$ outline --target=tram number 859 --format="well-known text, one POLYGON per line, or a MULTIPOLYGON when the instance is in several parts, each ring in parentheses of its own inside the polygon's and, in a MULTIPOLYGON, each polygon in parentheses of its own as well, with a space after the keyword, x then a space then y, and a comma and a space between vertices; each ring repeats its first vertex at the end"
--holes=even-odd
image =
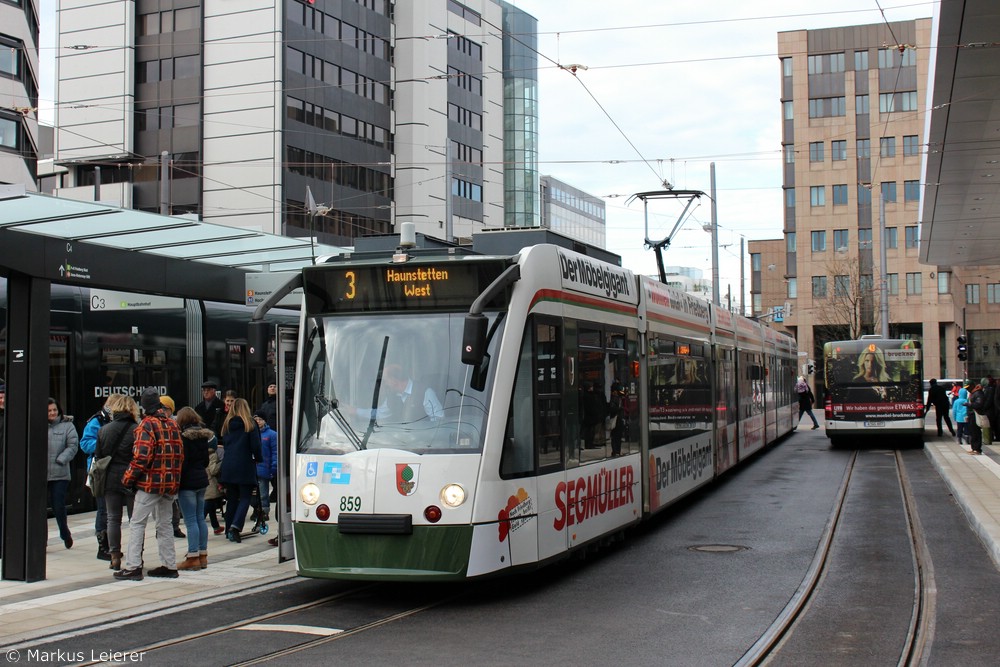
POLYGON ((361 498, 357 496, 345 496, 340 498, 340 512, 359 512, 361 509, 361 498))

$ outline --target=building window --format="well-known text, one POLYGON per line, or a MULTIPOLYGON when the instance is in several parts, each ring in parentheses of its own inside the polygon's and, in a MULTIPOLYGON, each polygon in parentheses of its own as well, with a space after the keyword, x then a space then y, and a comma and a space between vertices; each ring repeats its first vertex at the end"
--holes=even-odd
POLYGON ((860 115, 870 113, 870 104, 868 95, 859 95, 855 97, 856 105, 856 114, 860 115))
POLYGON ((794 164, 795 160, 795 152, 794 145, 789 144, 784 146, 784 156, 786 164, 794 164))
POLYGON ((849 245, 849 230, 845 229, 837 229, 833 231, 834 250, 838 252, 847 250, 849 245))
POLYGON ((823 72, 824 56, 820 55, 812 55, 807 57, 807 64, 808 74, 822 74, 823 72))
POLYGON ((894 67, 895 60, 895 56, 898 51, 894 48, 883 48, 878 50, 878 65, 879 69, 888 69, 894 67))
POLYGON ((859 228, 858 233, 859 249, 872 249, 872 228, 859 228))
POLYGON ((824 142, 809 142, 809 150, 810 162, 824 162, 824 142))
POLYGON ((896 153, 896 146, 895 137, 884 137, 880 139, 880 157, 895 157, 896 153))
POLYGON ((888 295, 895 296, 899 295, 898 282, 898 273, 890 273, 886 275, 886 283, 888 295))
POLYGON ((784 120, 793 120, 794 116, 793 105, 793 101, 786 101, 782 103, 783 111, 783 116, 784 120))
POLYGON ((858 192, 858 202, 859 206, 871 204, 871 191, 870 187, 864 184, 858 184, 857 188, 858 192))
POLYGON ((481 15, 473 10, 459 3, 455 0, 448 0, 448 10, 461 17, 477 26, 481 26, 481 15))
POLYGON ((482 202, 482 185, 466 181, 461 179, 452 178, 452 195, 478 202, 482 202))
POLYGON ((901 66, 916 66, 916 50, 912 47, 908 47, 904 49, 901 55, 901 66))
POLYGON ((966 284, 966 304, 980 304, 980 284, 966 284))
POLYGON ((785 191, 785 203, 786 207, 790 208, 794 208, 796 204, 795 189, 793 188, 786 188, 785 191))
POLYGON ((23 48, 23 44, 12 40, 0 39, 0 73, 6 74, 15 79, 19 78, 20 70, 20 55, 23 48))
POLYGON ((761 253, 751 253, 751 271, 761 272, 761 253))
POLYGON ((951 272, 947 271, 938 271, 937 276, 937 288, 938 294, 949 294, 951 290, 950 286, 951 278, 951 272))
POLYGON ((906 273, 906 291, 907 295, 918 295, 922 294, 922 274, 918 272, 906 273))
POLYGON ((920 184, 919 180, 908 180, 904 182, 904 202, 919 202, 920 198, 920 184))
POLYGON ((822 252, 826 250, 826 234, 825 230, 811 231, 811 246, 813 252, 822 252))
POLYGON ((992 283, 987 285, 987 299, 988 303, 993 304, 1000 303, 1000 283, 992 283))
POLYGON ((786 235, 786 252, 791 253, 796 253, 796 232, 787 232, 786 235))
POLYGON ((812 276, 812 296, 815 298, 825 298, 827 294, 827 276, 812 276))
POLYGON ((820 207, 825 206, 825 186, 810 186, 810 199, 812 207, 820 207))
POLYGON ((835 296, 842 297, 848 296, 850 292, 850 278, 846 275, 836 275, 834 282, 835 296))
POLYGON ((781 59, 782 72, 783 76, 787 77, 791 77, 793 74, 793 59, 789 57, 781 59))
POLYGON ((840 184, 838 185, 833 185, 833 203, 835 206, 840 205, 848 205, 848 186, 845 184, 840 184))
POLYGON ((846 150, 846 140, 838 140, 834 141, 831 141, 831 151, 832 155, 831 157, 833 161, 844 161, 847 159, 846 150))
POLYGON ((903 156, 918 156, 920 149, 918 135, 905 135, 903 138, 903 156))
POLYGON ((890 113, 899 111, 908 112, 917 110, 917 95, 916 91, 908 91, 899 93, 883 93, 879 95, 879 109, 880 113, 890 113))
POLYGON ((868 50, 854 51, 855 65, 854 69, 857 71, 867 70, 869 69, 868 60, 868 50))
POLYGON ((867 294, 873 292, 874 288, 874 282, 872 274, 861 274, 859 277, 859 288, 860 294, 867 294))
POLYGON ((787 298, 797 298, 797 278, 789 278, 787 281, 787 298))
POLYGON ((870 139, 860 139, 856 141, 857 158, 862 159, 870 158, 871 154, 870 143, 870 139))
POLYGON ((905 226, 905 248, 917 248, 919 239, 918 234, 918 226, 905 226))
POLYGON ((18 149, 22 143, 20 140, 20 126, 18 122, 4 117, 0 117, 0 148, 11 149, 18 149))
POLYGON ((896 193, 896 183, 894 182, 881 182, 881 194, 883 201, 890 202, 897 202, 896 193))
POLYGON ((896 227, 885 228, 885 240, 887 249, 894 249, 898 248, 898 235, 896 227))
POLYGON ((833 117, 846 116, 846 98, 842 96, 838 97, 809 99, 809 118, 833 117))

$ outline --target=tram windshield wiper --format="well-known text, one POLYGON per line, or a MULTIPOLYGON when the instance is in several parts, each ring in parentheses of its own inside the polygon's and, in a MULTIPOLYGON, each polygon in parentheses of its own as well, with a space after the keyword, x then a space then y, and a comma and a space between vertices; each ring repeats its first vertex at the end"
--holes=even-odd
POLYGON ((373 390, 372 404, 371 409, 371 418, 363 439, 360 443, 359 449, 364 449, 376 425, 376 419, 381 387, 382 379, 389 340, 389 336, 385 336, 380 357, 378 370, 373 390))
POLYGON ((335 399, 329 400, 321 393, 316 395, 315 400, 320 409, 330 416, 348 438, 353 446, 358 450, 364 450, 366 447, 339 409, 339 402, 335 399))

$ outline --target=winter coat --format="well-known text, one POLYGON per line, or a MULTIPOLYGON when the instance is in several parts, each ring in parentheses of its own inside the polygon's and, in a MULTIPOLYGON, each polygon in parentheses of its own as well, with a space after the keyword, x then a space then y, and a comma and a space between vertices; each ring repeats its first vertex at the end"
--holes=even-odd
POLYGON ((220 482, 224 485, 253 485, 257 483, 256 468, 256 462, 261 460, 261 442, 260 433, 255 423, 251 424, 251 429, 247 433, 242 419, 234 418, 229 421, 229 430, 223 437, 223 445, 226 453, 223 458, 220 476, 220 482))
POLYGON ((947 411, 949 407, 949 401, 946 390, 936 383, 929 389, 925 409, 925 413, 933 405, 935 409, 941 412, 947 411))
POLYGON ((266 422, 270 427, 275 428, 277 425, 277 419, 276 396, 267 396, 256 411, 262 414, 266 422))
POLYGON ((180 476, 184 453, 179 430, 174 421, 166 417, 161 409, 152 414, 147 414, 135 429, 135 441, 132 460, 122 480, 124 486, 137 488, 154 495, 176 495, 179 489, 180 476))
POLYGON ((70 464, 77 453, 79 448, 79 437, 71 417, 60 417, 56 422, 48 424, 48 481, 71 480, 70 464))
POLYGON ((952 405, 952 411, 954 419, 957 423, 963 423, 967 421, 968 411, 968 391, 962 387, 959 392, 958 397, 954 401, 952 405))
POLYGON ((256 469, 258 479, 273 479, 277 476, 278 454, 277 435, 275 431, 265 424, 264 428, 260 430, 261 446, 261 459, 257 464, 256 469))
POLYGON ((815 398, 813 393, 807 384, 804 391, 798 392, 798 400, 800 409, 811 410, 815 402, 815 398))
POLYGON ((205 496, 205 500, 211 500, 223 497, 225 492, 220 487, 219 477, 221 470, 221 464, 220 457, 225 452, 221 445, 209 451, 209 462, 206 468, 206 474, 209 481, 205 496))
POLYGON ((132 459, 134 442, 134 432, 136 425, 133 416, 130 412, 122 412, 114 415, 111 422, 101 427, 97 435, 97 443, 94 455, 98 459, 109 455, 112 457, 107 470, 105 486, 105 496, 109 493, 123 493, 125 490, 122 484, 122 478, 132 459))
POLYGON ((225 416, 224 407, 224 403, 217 395, 211 403, 207 404, 203 401, 194 407, 196 412, 202 420, 204 424, 219 436, 221 432, 221 427, 225 416))
POLYGON ((209 453, 210 449, 214 450, 215 434, 209 429, 199 425, 190 425, 181 432, 184 451, 184 459, 181 471, 180 489, 187 490, 198 490, 205 489, 209 483, 209 478, 206 469, 209 463, 209 453))

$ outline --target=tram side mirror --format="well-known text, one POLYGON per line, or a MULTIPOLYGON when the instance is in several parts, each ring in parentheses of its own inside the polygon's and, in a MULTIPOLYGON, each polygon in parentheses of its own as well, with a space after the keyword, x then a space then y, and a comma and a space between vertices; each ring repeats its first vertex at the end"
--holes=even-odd
POLYGON ((255 368, 265 367, 267 364, 267 355, 270 337, 270 326, 268 322, 261 320, 253 320, 248 325, 248 363, 250 367, 255 368))
POLYGON ((464 324, 461 361, 468 365, 479 366, 483 360, 487 341, 488 320, 483 314, 468 314, 465 319, 464 324))

